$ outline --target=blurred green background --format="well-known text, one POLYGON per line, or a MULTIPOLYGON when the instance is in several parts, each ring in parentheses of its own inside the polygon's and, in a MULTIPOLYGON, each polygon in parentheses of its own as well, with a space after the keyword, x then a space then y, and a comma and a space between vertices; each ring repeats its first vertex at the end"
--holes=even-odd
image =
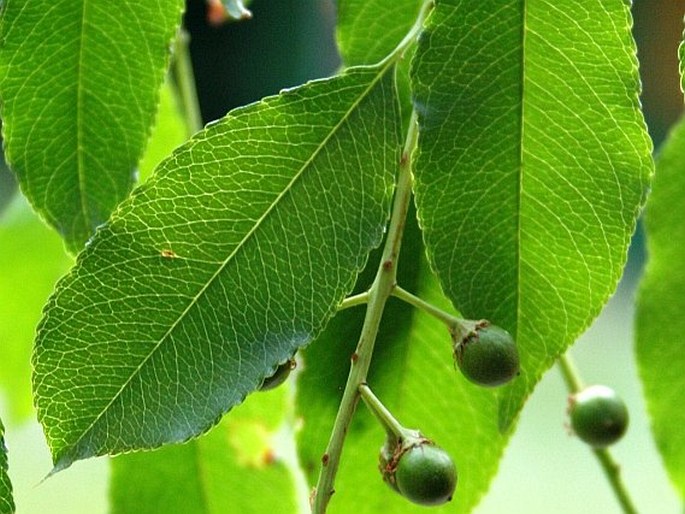
MULTIPOLYGON (((206 22, 204 0, 189 0, 185 23, 193 38, 191 44, 203 117, 207 121, 223 116, 228 110, 311 79, 332 74, 339 65, 334 43, 335 3, 331 0, 256 0, 251 4, 254 20, 214 27, 206 22)), ((621 512, 594 458, 582 443, 569 436, 565 427, 566 390, 556 368, 546 375, 527 405, 489 494, 475 511, 479 514, 524 513, 612 514, 621 512)), ((624 397, 631 411, 631 425, 627 436, 614 448, 628 486, 641 513, 673 514, 682 512, 682 507, 664 472, 651 437, 633 355, 632 336, 635 291, 645 258, 642 235, 638 230, 621 287, 595 323, 571 350, 586 382, 610 384, 624 397)), ((6 390, 26 392, 27 362, 35 324, 52 285, 69 264, 55 235, 38 223, 21 200, 17 198, 0 215, 0 310, 0 343, 6 356, 0 369, 0 383, 6 390), (21 303, 13 293, 22 288, 21 303)), ((103 514, 107 512, 107 458, 81 462, 42 483, 52 464, 41 432, 28 406, 12 406, 0 395, 0 410, 7 423, 7 442, 10 449, 10 474, 13 478, 19 514, 103 514)), ((685 0, 637 0, 633 8, 644 89, 643 103, 651 135, 657 148, 680 113, 683 102, 678 83, 677 48, 681 34, 685 0)), ((0 174, 0 207, 11 188, 7 175, 0 174)))

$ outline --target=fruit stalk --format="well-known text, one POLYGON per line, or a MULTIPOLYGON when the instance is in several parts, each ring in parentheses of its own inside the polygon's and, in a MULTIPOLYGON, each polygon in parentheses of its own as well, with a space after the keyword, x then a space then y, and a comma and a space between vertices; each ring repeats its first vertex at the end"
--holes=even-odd
MULTIPOLYGON (((622 509, 625 514, 639 514, 630 496, 627 488, 621 477, 620 466, 607 448, 593 448, 592 451, 599 462, 606 477, 622 509)), ((569 354, 568 353, 559 357, 558 365, 570 394, 575 394, 579 392, 583 389, 583 383, 569 354)))
POLYGON ((375 395, 371 390, 367 384, 361 384, 359 387, 360 394, 365 403, 385 430, 388 436, 397 440, 401 440, 405 438, 409 435, 413 435, 413 432, 407 430, 398 422, 390 412, 375 395))
POLYGON ((580 377, 576 367, 573 361, 568 353, 567 353, 558 358, 558 365, 569 393, 574 394, 580 391, 585 387, 580 377))
POLYGON ((399 286, 396 286, 393 291, 392 295, 421 310, 441 321, 452 331, 463 321, 459 315, 452 315, 418 297, 407 291, 399 286))
POLYGON ((457 470, 452 458, 441 448, 425 437, 417 430, 408 429, 401 425, 366 384, 361 384, 359 388, 362 399, 386 431, 387 437, 379 456, 379 469, 385 482, 396 492, 412 502, 421 505, 441 505, 451 500, 457 484, 457 470))
POLYGON ((450 314, 418 297, 397 285, 393 290, 392 295, 423 311, 444 323, 449 330, 453 343, 454 356, 459 368, 466 378, 477 385, 488 387, 496 387, 506 384, 519 374, 519 357, 514 340, 508 332, 486 320, 467 320, 455 315, 450 314))

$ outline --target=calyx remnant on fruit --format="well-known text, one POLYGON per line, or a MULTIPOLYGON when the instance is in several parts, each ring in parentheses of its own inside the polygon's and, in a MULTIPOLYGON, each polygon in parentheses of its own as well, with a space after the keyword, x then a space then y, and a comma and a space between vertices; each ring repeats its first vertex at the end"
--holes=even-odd
POLYGON ((454 355, 457 364, 466 378, 475 383, 484 386, 493 387, 505 384, 519 374, 519 357, 515 342, 510 334, 499 326, 493 325, 485 319, 480 321, 465 321, 455 328, 452 332, 454 355))
POLYGON ((430 441, 422 436, 418 431, 412 430, 407 430, 405 437, 399 440, 394 436, 389 433, 384 445, 381 448, 379 456, 379 469, 385 482, 398 493, 400 492, 397 486, 396 481, 395 472, 400 458, 408 449, 414 445, 419 445, 425 443, 430 443, 430 441))
POLYGON ((569 397, 569 413, 571 420, 571 425, 574 432, 580 439, 595 448, 603 448, 616 442, 623 436, 627 429, 629 418, 628 411, 624 402, 611 388, 601 385, 588 386, 581 391, 569 397))
POLYGON ((278 367, 273 374, 265 378, 259 388, 260 391, 266 391, 274 389, 283 383, 287 379, 291 372, 296 366, 296 362, 293 357, 280 365, 278 367))
POLYGON ((385 482, 394 490, 414 503, 422 505, 441 505, 451 500, 457 483, 457 471, 454 463, 448 454, 442 449, 416 431, 411 431, 411 435, 399 441, 391 437, 387 439, 386 443, 381 449, 379 460, 379 466, 385 482))

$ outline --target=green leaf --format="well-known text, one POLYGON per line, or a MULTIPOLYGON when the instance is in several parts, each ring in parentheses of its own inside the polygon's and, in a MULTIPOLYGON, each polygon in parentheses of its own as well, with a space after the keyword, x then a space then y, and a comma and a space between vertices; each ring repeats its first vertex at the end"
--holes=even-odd
POLYGON ((33 206, 64 238, 67 246, 73 252, 80 250, 98 226, 105 222, 116 205, 127 196, 133 183, 135 169, 148 137, 169 56, 169 47, 178 27, 184 2, 180 0, 161 0, 154 2, 122 0, 113 9, 111 2, 100 0, 73 0, 56 2, 49 0, 6 0, 0 25, 0 89, 6 158, 17 175, 23 191, 33 206))
POLYGON ((0 317, 0 339, 2 350, 2 358, 0 368, 0 387, 5 392, 10 415, 8 421, 20 421, 32 415, 31 372, 30 361, 36 326, 40 319, 41 308, 52 291, 59 277, 65 273, 73 261, 65 252, 61 239, 35 216, 23 197, 17 196, 0 218, 0 317))
POLYGON ((13 514, 15 511, 15 507, 12 495, 12 486, 8 474, 8 467, 7 450, 4 443, 4 427, 0 419, 0 514, 13 514))
POLYGON ((205 436, 182 445, 169 446, 156 451, 119 456, 113 460, 110 492, 111 514, 157 514, 161 512, 191 514, 222 514, 228 512, 238 512, 242 514, 291 514, 296 511, 293 485, 277 445, 278 430, 283 426, 284 387, 276 391, 253 396, 205 436))
POLYGON ((100 229, 50 300, 40 326, 33 360, 36 403, 58 471, 80 458, 159 446, 165 443, 186 440, 208 429, 293 353, 317 335, 351 287, 371 248, 379 244, 386 221, 400 149, 399 126, 392 66, 381 68, 358 68, 331 79, 317 81, 235 111, 198 134, 159 166, 154 175, 124 202, 106 226, 100 229))
POLYGON ((350 66, 366 64, 373 64, 380 61, 393 51, 415 22, 423 0, 401 0, 390 2, 386 0, 338 0, 337 35, 339 50, 345 65, 350 66))
POLYGON ((681 428, 685 422, 685 413, 678 406, 685 402, 685 385, 682 372, 685 367, 685 356, 679 343, 685 332, 685 321, 682 314, 685 308, 685 223, 683 212, 685 208, 685 124, 681 119, 660 152, 657 162, 657 171, 647 207, 645 219, 649 259, 639 292, 636 317, 636 349, 638 365, 656 442, 670 476, 681 495, 685 498, 685 435, 681 428))
POLYGON ((413 68, 414 98, 420 121, 419 149, 415 167, 416 200, 430 260, 449 298, 467 318, 488 318, 516 335, 522 359, 522 376, 502 392, 500 417, 503 429, 507 429, 540 376, 594 319, 616 287, 652 170, 651 148, 638 101, 639 82, 628 4, 622 0, 565 1, 549 3, 492 0, 473 3, 438 0, 420 40, 413 68))

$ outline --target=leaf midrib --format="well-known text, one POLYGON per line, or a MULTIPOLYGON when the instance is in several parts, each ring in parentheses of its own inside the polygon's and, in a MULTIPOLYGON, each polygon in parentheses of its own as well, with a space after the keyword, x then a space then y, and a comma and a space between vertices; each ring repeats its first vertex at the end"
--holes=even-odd
POLYGON ((84 93, 83 78, 86 31, 86 23, 89 0, 82 0, 82 10, 81 27, 79 41, 78 57, 76 75, 77 75, 76 94, 76 125, 75 129, 76 135, 76 162, 79 185, 79 194, 81 202, 81 210, 84 217, 84 227, 87 231, 90 226, 90 215, 86 193, 86 181, 82 142, 83 138, 83 91, 84 93))
MULTIPOLYGON (((86 435, 92 430, 127 387, 182 321, 203 296, 205 292, 220 275, 237 254, 252 237, 258 229, 285 197, 327 144, 339 130, 375 86, 394 64, 392 59, 377 66, 360 66, 355 69, 379 69, 378 73, 365 90, 350 107, 313 152, 310 158, 306 160, 290 181, 269 207, 221 264, 200 290, 190 301, 187 307, 183 310, 175 321, 141 362, 131 373, 129 377, 106 405, 72 445, 67 455, 77 448, 86 435)), ((65 456, 61 456, 55 465, 55 469, 59 468, 65 456)), ((68 465, 74 461, 70 457, 68 465)))
POLYGON ((528 0, 524 0, 522 10, 521 37, 521 95, 519 125, 519 159, 516 204, 517 202, 516 229, 516 300, 516 317, 515 321, 516 325, 515 337, 518 341, 519 328, 519 324, 521 317, 521 289, 522 277, 521 240, 522 228, 521 217, 524 171, 525 108, 526 88, 526 42, 528 7, 528 0))

